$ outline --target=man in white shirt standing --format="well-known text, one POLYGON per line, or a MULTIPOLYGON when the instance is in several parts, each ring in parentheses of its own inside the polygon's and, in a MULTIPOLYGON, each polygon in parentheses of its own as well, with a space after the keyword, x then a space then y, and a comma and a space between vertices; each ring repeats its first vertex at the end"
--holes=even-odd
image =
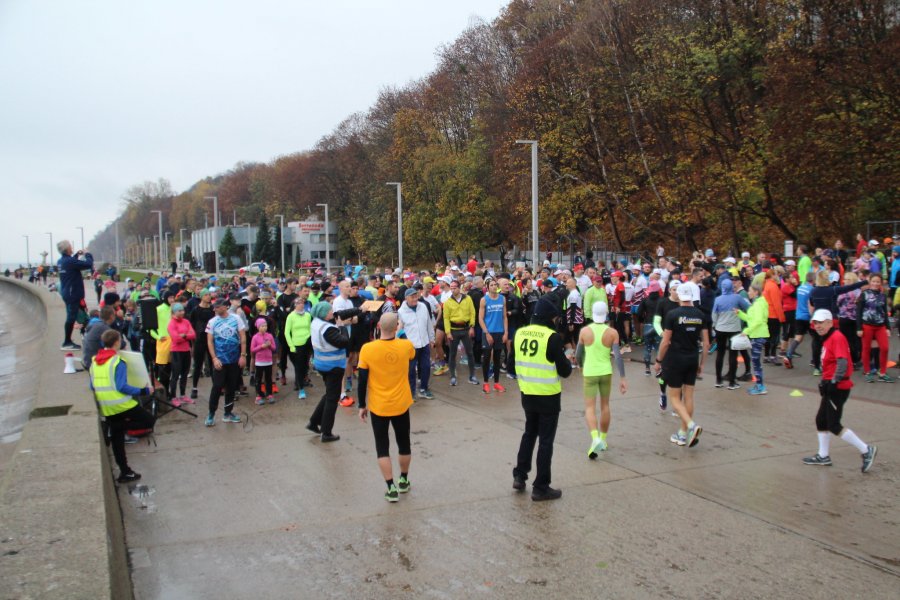
POLYGON ((411 391, 415 395, 418 388, 418 398, 432 399, 433 395, 429 389, 429 383, 431 363, 431 347, 435 340, 435 323, 433 314, 428 305, 427 301, 420 298, 420 291, 413 288, 405 291, 405 300, 397 312, 400 323, 400 328, 415 348, 415 358, 409 363, 409 379, 411 391), (417 379, 421 384, 416 387, 417 379))

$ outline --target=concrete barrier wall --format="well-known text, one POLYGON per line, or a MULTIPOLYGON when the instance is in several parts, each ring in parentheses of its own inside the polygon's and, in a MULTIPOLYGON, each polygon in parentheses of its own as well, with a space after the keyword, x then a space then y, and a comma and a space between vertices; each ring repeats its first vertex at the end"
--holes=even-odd
MULTIPOLYGON (((106 448, 101 439, 95 405, 89 391, 87 372, 63 375, 63 354, 58 348, 62 338, 65 309, 58 295, 26 283, 0 277, 0 296, 7 308, 14 309, 23 340, 30 340, 16 345, 14 366, 18 372, 6 390, 30 387, 33 393, 29 403, 29 413, 35 415, 23 425, 19 441, 3 445, 10 460, 2 468, 0 483, 0 598, 133 598, 120 506, 106 448)), ((10 345, 0 336, 4 351, 10 345)))

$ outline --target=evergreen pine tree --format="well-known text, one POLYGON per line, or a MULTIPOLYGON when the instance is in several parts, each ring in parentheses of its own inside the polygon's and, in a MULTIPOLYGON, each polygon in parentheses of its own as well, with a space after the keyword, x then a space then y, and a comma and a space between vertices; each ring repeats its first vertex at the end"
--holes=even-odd
POLYGON ((239 250, 234 236, 231 227, 228 225, 220 242, 218 251, 221 259, 225 261, 225 267, 229 269, 231 268, 232 258, 237 255, 239 250))
POLYGON ((254 257, 251 257, 251 263, 255 258, 262 261, 269 262, 270 234, 266 214, 262 211, 257 228, 257 234, 253 249, 254 257))

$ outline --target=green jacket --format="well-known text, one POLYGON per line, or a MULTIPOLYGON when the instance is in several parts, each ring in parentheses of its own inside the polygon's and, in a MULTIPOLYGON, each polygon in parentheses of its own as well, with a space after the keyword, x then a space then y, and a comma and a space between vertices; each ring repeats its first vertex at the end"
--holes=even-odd
POLYGON ((288 316, 285 323, 285 336, 290 352, 296 352, 297 347, 304 346, 309 339, 311 334, 311 315, 309 312, 299 313, 292 311, 288 316))
POLYGON ((769 309, 767 301, 763 296, 759 296, 752 303, 747 312, 739 311, 738 314, 742 320, 747 322, 747 326, 741 331, 747 336, 752 339, 769 337, 768 322, 769 309))
POLYGON ((605 289, 602 287, 598 289, 593 285, 584 292, 582 305, 584 313, 585 320, 588 321, 592 320, 592 311, 594 303, 598 302, 603 302, 608 304, 608 298, 605 289))

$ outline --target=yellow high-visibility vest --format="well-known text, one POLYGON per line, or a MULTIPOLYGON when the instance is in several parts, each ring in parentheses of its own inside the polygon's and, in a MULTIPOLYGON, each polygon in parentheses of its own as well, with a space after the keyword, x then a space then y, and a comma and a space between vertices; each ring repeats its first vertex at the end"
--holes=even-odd
POLYGON ((102 415, 111 416, 121 413, 132 408, 138 404, 130 395, 119 392, 115 386, 115 370, 121 359, 118 355, 103 365, 98 365, 95 358, 91 361, 90 374, 94 389, 95 397, 102 415))
POLYGON ((548 396, 561 393, 562 385, 554 363, 546 359, 546 355, 549 337, 555 332, 546 326, 533 324, 517 330, 514 342, 517 380, 521 392, 530 395, 544 395, 548 396))

